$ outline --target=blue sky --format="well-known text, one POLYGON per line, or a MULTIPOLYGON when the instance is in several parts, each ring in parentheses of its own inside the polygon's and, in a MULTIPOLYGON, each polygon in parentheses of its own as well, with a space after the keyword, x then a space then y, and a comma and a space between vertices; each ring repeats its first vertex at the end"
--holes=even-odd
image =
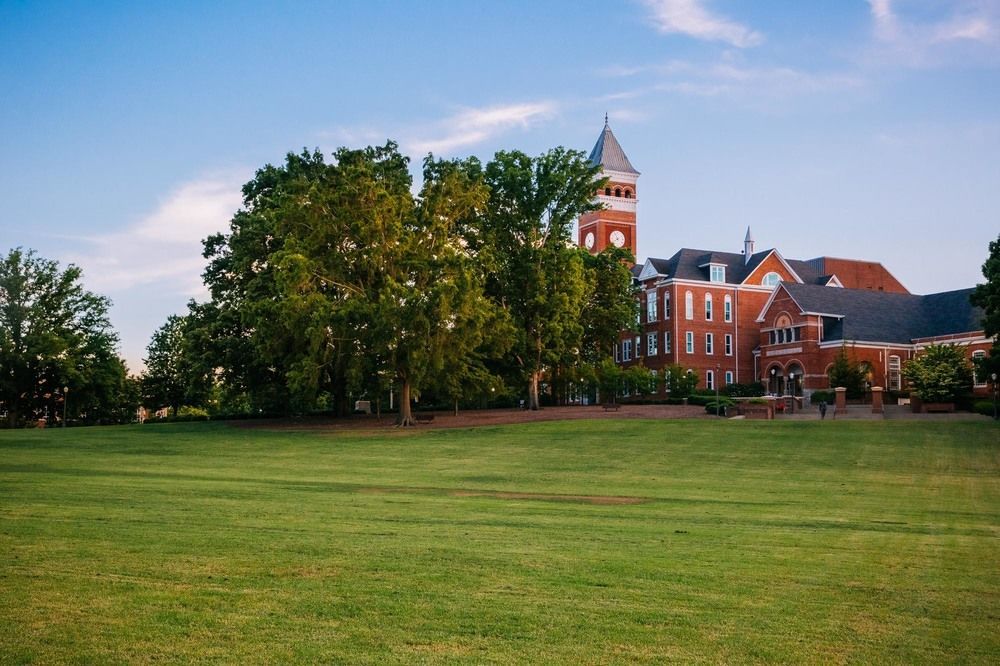
POLYGON ((913 293, 972 287, 1000 220, 1000 0, 846 0, 827 3, 718 0, 651 0, 481 3, 475 2, 198 3, 6 2, 0 6, 0 252, 21 245, 84 268, 87 287, 113 299, 112 317, 131 368, 138 369, 152 331, 193 297, 202 297, 200 239, 224 227, 240 203, 239 188, 258 167, 304 147, 360 146, 395 138, 418 165, 423 154, 490 157, 496 150, 518 148, 535 155, 558 144, 590 151, 608 112, 615 134, 639 171, 639 257, 670 255, 681 246, 738 251, 749 224, 760 248, 776 247, 790 259, 829 255, 882 261, 913 293))

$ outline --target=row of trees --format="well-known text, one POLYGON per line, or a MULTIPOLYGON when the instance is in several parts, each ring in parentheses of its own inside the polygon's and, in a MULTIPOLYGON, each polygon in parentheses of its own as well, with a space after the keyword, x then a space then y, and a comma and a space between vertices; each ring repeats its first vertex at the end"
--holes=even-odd
POLYGON ((14 249, 0 259, 0 413, 8 427, 15 427, 28 420, 41 417, 80 419, 90 422, 119 422, 129 419, 140 402, 138 381, 128 376, 125 365, 117 353, 117 337, 107 317, 109 301, 82 288, 80 269, 72 265, 62 271, 57 263, 40 258, 32 251, 14 249))
POLYGON ((593 257, 573 243, 571 235, 578 216, 594 209, 593 192, 602 185, 598 171, 581 153, 558 148, 534 158, 519 152, 500 152, 485 166, 475 159, 441 161, 430 156, 423 162, 423 182, 416 195, 406 159, 391 141, 382 147, 338 150, 329 163, 319 151, 288 155, 283 166, 264 166, 243 189, 244 204, 231 221, 229 232, 205 240, 207 303, 191 303, 187 315, 171 318, 154 336, 147 359, 146 394, 174 407, 203 401, 214 387, 253 411, 298 412, 320 409, 349 412, 352 398, 378 398, 396 389, 401 425, 412 424, 411 398, 427 393, 450 400, 521 385, 529 408, 538 409, 543 372, 557 397, 608 359, 620 331, 634 325, 637 305, 632 293, 629 252, 613 249, 593 257))

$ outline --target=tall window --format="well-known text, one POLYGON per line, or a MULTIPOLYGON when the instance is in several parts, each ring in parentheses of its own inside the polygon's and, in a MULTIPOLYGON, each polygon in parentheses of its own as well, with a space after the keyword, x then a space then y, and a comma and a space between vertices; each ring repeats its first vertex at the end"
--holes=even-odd
POLYGON ((622 355, 623 361, 627 361, 631 360, 632 346, 632 340, 625 340, 622 344, 622 355))
POLYGON ((724 298, 724 322, 732 322, 732 301, 731 296, 727 294, 724 298))
POLYGON ((714 337, 712 333, 706 333, 705 338, 705 353, 708 355, 712 355, 714 346, 714 337))
POLYGON ((686 291, 685 296, 685 318, 688 320, 693 320, 693 295, 691 291, 686 291))
POLYGON ((667 354, 671 353, 672 345, 671 333, 672 332, 668 331, 664 333, 664 352, 667 354))
POLYGON ((983 350, 978 350, 973 352, 972 356, 973 362, 973 382, 975 387, 985 387, 987 384, 985 373, 978 373, 976 371, 977 365, 976 364, 978 360, 986 357, 986 352, 983 350), (980 374, 985 375, 980 378, 980 374))
POLYGON ((710 268, 710 281, 716 283, 725 283, 725 266, 711 265, 710 268))
POLYGON ((888 357, 888 375, 889 389, 897 391, 901 389, 901 376, 900 369, 901 365, 899 356, 893 355, 888 357))
POLYGON ((705 318, 708 322, 712 320, 712 295, 709 293, 705 293, 705 318))
POLYGON ((714 375, 714 371, 708 370, 706 373, 706 387, 709 389, 715 389, 714 383, 715 379, 714 375))
POLYGON ((658 333, 652 332, 647 334, 647 356, 653 356, 658 354, 658 333))
POLYGON ((664 293, 663 307, 664 313, 664 319, 670 319, 671 315, 671 306, 670 295, 669 291, 664 293))
POLYGON ((694 354, 694 333, 689 331, 685 333, 686 337, 685 344, 687 354, 694 354))
POLYGON ((655 322, 657 319, 657 299, 655 290, 646 293, 647 315, 647 322, 655 322))
POLYGON ((733 372, 731 371, 726 371, 725 374, 725 385, 729 385, 733 383, 733 372))
POLYGON ((620 347, 618 343, 614 343, 614 359, 616 363, 620 362, 621 358, 620 351, 620 347))
POLYGON ((724 350, 726 356, 731 356, 733 352, 732 353, 732 348, 733 336, 730 334, 726 334, 724 340, 724 350))

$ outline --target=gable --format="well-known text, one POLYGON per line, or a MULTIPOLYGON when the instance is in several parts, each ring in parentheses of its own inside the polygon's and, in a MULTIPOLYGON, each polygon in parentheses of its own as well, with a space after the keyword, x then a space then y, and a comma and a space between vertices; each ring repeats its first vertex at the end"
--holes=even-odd
POLYGON ((776 250, 771 250, 765 258, 757 264, 755 268, 746 276, 742 282, 745 285, 762 285, 762 280, 767 274, 772 272, 777 273, 780 277, 781 281, 788 282, 803 282, 797 274, 783 259, 776 250))

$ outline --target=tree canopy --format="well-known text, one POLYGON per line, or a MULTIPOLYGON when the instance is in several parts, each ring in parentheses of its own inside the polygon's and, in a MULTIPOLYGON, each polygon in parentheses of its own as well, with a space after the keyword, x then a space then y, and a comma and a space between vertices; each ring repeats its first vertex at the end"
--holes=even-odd
POLYGON ((108 319, 109 300, 85 290, 81 283, 81 270, 73 264, 62 270, 56 262, 40 258, 31 250, 14 249, 0 260, 0 407, 7 413, 7 424, 14 428, 30 418, 63 416, 64 411, 71 419, 83 416, 92 421, 106 419, 121 420, 133 400, 125 366, 117 353, 117 337, 108 319))
POLYGON ((983 327, 987 337, 993 337, 993 345, 989 355, 986 359, 978 364, 976 371, 987 377, 994 373, 1000 374, 1000 234, 997 238, 989 244, 989 254, 982 267, 982 273, 987 281, 978 285, 972 295, 971 300, 973 304, 982 307, 984 311, 983 327))
POLYGON ((959 396, 970 391, 972 387, 972 370, 964 348, 954 345, 929 345, 917 356, 906 364, 902 373, 911 386, 912 392, 925 402, 952 402, 959 396))

